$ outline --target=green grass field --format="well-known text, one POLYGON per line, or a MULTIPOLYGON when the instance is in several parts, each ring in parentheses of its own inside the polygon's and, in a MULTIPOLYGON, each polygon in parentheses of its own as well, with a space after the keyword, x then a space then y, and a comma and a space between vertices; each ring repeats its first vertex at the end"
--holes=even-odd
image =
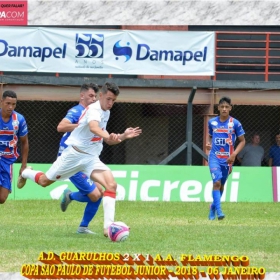
POLYGON ((114 243, 102 236, 103 228, 103 209, 101 205, 97 215, 90 225, 90 229, 98 233, 94 235, 80 235, 75 233, 80 221, 84 207, 82 203, 73 202, 65 213, 61 212, 59 206, 59 201, 15 201, 9 200, 1 206, 1 216, 0 237, 1 243, 0 266, 0 272, 20 272, 22 264, 41 264, 38 260, 40 252, 47 252, 51 251, 59 255, 62 251, 87 252, 128 253, 132 255, 136 253, 155 255, 160 254, 163 258, 170 254, 179 262, 181 254, 206 255, 225 255, 248 256, 250 260, 250 266, 263 267, 269 272, 280 272, 280 260, 279 256, 280 248, 280 203, 223 203, 223 208, 227 219, 211 221, 207 220, 208 210, 208 203, 160 202, 137 202, 117 201, 116 210, 116 220, 123 221, 131 227, 130 237, 123 243, 114 243))

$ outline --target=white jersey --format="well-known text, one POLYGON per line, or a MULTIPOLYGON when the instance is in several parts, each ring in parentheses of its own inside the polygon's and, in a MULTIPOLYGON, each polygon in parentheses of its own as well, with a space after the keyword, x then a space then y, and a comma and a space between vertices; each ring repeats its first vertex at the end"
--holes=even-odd
POLYGON ((69 137, 65 143, 70 146, 74 146, 83 151, 89 154, 100 155, 103 148, 103 138, 97 135, 93 134, 90 130, 88 125, 90 121, 97 121, 101 129, 105 131, 110 115, 110 110, 104 111, 101 108, 99 100, 85 108, 79 120, 78 125, 71 133, 69 137))

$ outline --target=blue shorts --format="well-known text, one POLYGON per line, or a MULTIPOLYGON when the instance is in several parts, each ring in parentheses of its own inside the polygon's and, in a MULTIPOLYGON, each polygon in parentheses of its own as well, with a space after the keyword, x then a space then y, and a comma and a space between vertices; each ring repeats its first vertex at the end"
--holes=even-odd
POLYGON ((96 187, 96 186, 92 180, 86 175, 82 172, 79 172, 69 178, 70 180, 83 195, 87 195, 93 191, 96 187))
POLYGON ((213 182, 214 183, 218 181, 221 181, 221 185, 224 185, 229 175, 232 171, 232 166, 228 165, 221 165, 217 159, 213 157, 209 157, 209 161, 208 163, 210 171, 210 172, 213 182))
POLYGON ((0 159, 0 186, 1 186, 7 189, 11 192, 12 192, 12 187, 13 169, 13 164, 6 163, 6 162, 0 159))

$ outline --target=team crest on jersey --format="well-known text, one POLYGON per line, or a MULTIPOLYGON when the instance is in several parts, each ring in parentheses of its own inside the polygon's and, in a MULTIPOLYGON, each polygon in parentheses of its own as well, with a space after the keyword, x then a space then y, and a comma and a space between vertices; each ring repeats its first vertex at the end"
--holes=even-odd
POLYGON ((217 126, 218 125, 217 121, 213 121, 210 123, 214 126, 217 126))
POLYGON ((12 123, 14 130, 18 130, 19 121, 18 120, 14 120, 13 122, 12 120, 12 123))

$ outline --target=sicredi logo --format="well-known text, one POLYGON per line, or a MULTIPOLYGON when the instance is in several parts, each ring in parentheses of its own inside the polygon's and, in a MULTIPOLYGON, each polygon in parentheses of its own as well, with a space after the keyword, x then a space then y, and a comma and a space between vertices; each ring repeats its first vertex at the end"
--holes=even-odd
POLYGON ((119 42, 116 42, 113 48, 113 53, 117 56, 116 58, 117 61, 119 58, 118 56, 124 56, 126 58, 125 62, 126 62, 131 58, 132 54, 132 49, 129 47, 127 47, 131 44, 128 42, 127 43, 128 46, 121 46, 120 43, 121 40, 117 41, 119 42))
POLYGON ((104 52, 104 35, 102 34, 93 34, 77 33, 76 36, 76 50, 77 52, 75 57, 78 58, 103 58, 104 52))
POLYGON ((27 25, 27 1, 0 1, 0 25, 27 25))

